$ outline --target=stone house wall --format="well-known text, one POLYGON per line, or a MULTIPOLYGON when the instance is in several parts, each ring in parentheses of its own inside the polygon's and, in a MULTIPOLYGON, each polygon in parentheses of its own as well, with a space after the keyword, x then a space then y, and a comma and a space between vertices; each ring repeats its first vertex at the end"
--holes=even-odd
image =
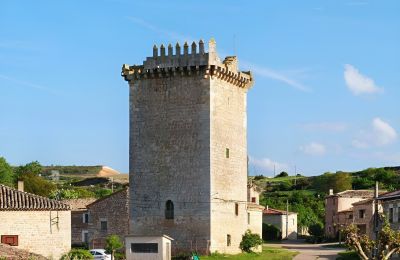
POLYGON ((24 249, 34 253, 42 255, 51 259, 59 259, 63 254, 68 252, 71 248, 71 215, 70 211, 36 211, 32 210, 28 211, 19 211, 0 211, 0 235, 18 235, 18 248, 24 249), (57 217, 58 212, 58 224, 50 225, 50 219, 53 219, 57 217))
POLYGON ((122 190, 114 193, 104 198, 100 199, 89 205, 87 207, 89 215, 88 231, 89 241, 89 248, 104 248, 107 236, 112 235, 118 235, 123 242, 125 237, 129 232, 129 213, 128 206, 129 202, 128 187, 122 190))
POLYGON ((393 199, 395 200, 390 200, 382 201, 383 212, 387 219, 390 220, 390 210, 392 207, 393 211, 393 215, 392 219, 394 219, 390 222, 389 220, 390 226, 391 224, 392 229, 399 231, 400 231, 400 199, 393 199))

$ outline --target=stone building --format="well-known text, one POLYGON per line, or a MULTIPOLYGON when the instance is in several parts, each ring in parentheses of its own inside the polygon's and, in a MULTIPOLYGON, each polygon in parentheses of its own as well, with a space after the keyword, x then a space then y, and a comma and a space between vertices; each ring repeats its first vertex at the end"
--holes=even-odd
POLYGON ((36 254, 42 255, 51 259, 58 259, 71 248, 71 213, 68 205, 58 201, 28 193, 2 185, 0 185, 0 229, 1 243, 8 244, 20 249, 24 249, 36 254))
POLYGON ((88 230, 89 214, 86 206, 92 203, 97 200, 94 198, 85 198, 83 199, 73 199, 63 200, 64 203, 69 205, 71 209, 71 243, 73 247, 81 247, 85 246, 89 244, 88 230))
POLYGON ((226 253, 238 253, 240 241, 248 226, 247 179, 247 92, 253 83, 252 73, 238 70, 238 59, 233 56, 227 57, 221 62, 216 51, 215 41, 211 39, 207 53, 203 42, 183 45, 183 54, 178 43, 174 51, 171 45, 153 48, 153 56, 146 58, 142 65, 123 65, 122 74, 129 84, 130 96, 130 177, 131 207, 130 236, 161 236, 166 235, 173 238, 172 252, 197 250, 206 253, 216 251, 226 253))
POLYGON ((397 231, 400 231, 400 190, 390 192, 380 195, 378 198, 382 206, 384 215, 385 215, 391 226, 391 228, 397 231))
MULTIPOLYGON (((340 228, 348 223, 351 216, 351 221, 353 224, 353 219, 355 215, 353 211, 353 203, 359 202, 364 200, 374 198, 374 190, 349 190, 341 192, 334 194, 331 189, 330 192, 325 201, 325 236, 333 238, 338 236, 340 228)), ((371 216, 365 215, 363 219, 361 214, 357 219, 359 225, 362 225, 367 222, 367 216, 371 219, 371 216)), ((363 210, 366 204, 357 204, 356 210, 363 210)), ((365 208, 365 214, 370 209, 365 208)), ((356 212, 357 214, 360 212, 356 212)))
POLYGON ((107 236, 112 235, 118 235, 124 242, 124 237, 128 235, 129 227, 129 212, 128 208, 129 202, 129 188, 125 186, 125 188, 110 195, 95 201, 87 206, 88 220, 88 224, 87 228, 88 232, 88 236, 89 248, 104 248, 107 236))
POLYGON ((270 208, 268 207, 264 209, 263 214, 263 223, 272 225, 276 227, 280 230, 281 236, 282 239, 295 240, 297 239, 297 213, 292 212, 288 212, 281 210, 270 208))

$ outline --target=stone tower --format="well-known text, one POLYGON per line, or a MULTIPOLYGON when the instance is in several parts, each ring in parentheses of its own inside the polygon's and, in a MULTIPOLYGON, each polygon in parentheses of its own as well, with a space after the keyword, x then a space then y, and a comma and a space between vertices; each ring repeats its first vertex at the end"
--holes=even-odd
POLYGON ((173 238, 173 252, 195 250, 205 253, 216 251, 230 253, 239 252, 239 245, 242 235, 248 227, 247 192, 247 140, 246 95, 253 82, 252 73, 239 71, 237 58, 233 56, 227 57, 221 62, 216 51, 216 44, 214 40, 209 41, 208 52, 205 52, 204 41, 198 43, 184 44, 182 53, 180 45, 176 44, 174 53, 171 43, 166 49, 164 45, 153 47, 153 56, 146 58, 142 65, 123 65, 122 73, 130 88, 130 182, 131 206, 130 234, 137 236, 167 235, 173 238))

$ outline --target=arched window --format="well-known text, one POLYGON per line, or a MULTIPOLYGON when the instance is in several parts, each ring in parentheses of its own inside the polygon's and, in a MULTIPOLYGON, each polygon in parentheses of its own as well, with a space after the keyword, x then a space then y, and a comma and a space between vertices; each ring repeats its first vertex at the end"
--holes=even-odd
POLYGON ((170 200, 169 199, 166 203, 165 214, 165 218, 168 219, 174 219, 174 205, 172 201, 170 200))

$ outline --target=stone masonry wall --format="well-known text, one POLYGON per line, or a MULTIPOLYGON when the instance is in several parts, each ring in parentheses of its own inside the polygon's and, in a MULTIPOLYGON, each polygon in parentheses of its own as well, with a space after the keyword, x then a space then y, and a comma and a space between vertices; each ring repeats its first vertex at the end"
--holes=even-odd
POLYGON ((247 136, 246 97, 247 89, 238 87, 228 83, 220 79, 212 79, 211 84, 210 99, 211 131, 211 192, 212 196, 211 211, 212 216, 211 223, 211 251, 215 251, 229 253, 236 253, 240 252, 239 245, 247 227, 247 213, 246 209, 247 199, 247 136), (227 236, 231 235, 231 245, 227 245, 227 236), (238 204, 238 214, 236 215, 235 208, 238 204))
POLYGON ((118 235, 124 242, 124 236, 128 235, 129 231, 129 212, 128 207, 129 203, 128 194, 128 190, 127 188, 123 190, 115 193, 92 204, 88 205, 89 221, 88 225, 89 247, 92 248, 104 248, 106 237, 110 235, 118 235), (107 230, 101 230, 101 221, 107 221, 107 230))
POLYGON ((0 235, 18 235, 19 243, 18 248, 24 249, 34 253, 42 255, 51 259, 59 259, 62 255, 70 250, 71 246, 71 216, 70 211, 58 211, 59 223, 57 229, 57 225, 50 225, 50 213, 52 219, 57 216, 57 211, 0 211, 0 235))
POLYGON ((209 106, 210 79, 206 79, 201 71, 199 75, 166 77, 135 81, 130 87, 130 190, 132 195, 131 204, 131 235, 167 235, 173 238, 173 249, 185 248, 189 250, 196 247, 205 249, 210 235, 210 185, 210 139, 209 106), (165 219, 165 207, 168 200, 172 201, 174 205, 174 219, 165 219))

